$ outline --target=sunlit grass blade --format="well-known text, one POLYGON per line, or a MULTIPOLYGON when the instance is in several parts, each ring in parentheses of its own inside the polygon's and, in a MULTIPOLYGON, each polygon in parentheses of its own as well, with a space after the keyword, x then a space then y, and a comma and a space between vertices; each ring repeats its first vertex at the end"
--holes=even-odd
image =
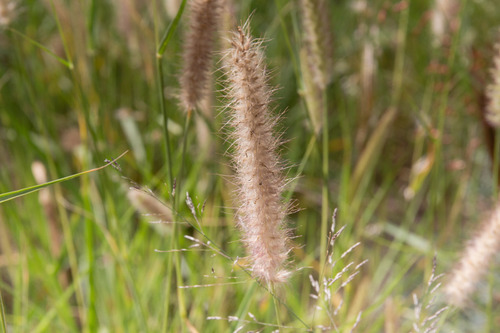
POLYGON ((75 174, 54 180, 41 184, 21 189, 1 194, 0 195, 0 204, 25 195, 36 192, 48 186, 59 183, 76 178, 80 176, 94 172, 100 170, 109 166, 110 165, 114 165, 114 163, 128 152, 127 150, 115 159, 100 167, 85 171, 75 174))
POLYGON ((73 294, 75 290, 75 282, 69 287, 68 287, 54 305, 45 315, 39 322, 37 326, 31 332, 43 332, 47 330, 51 326, 49 326, 51 322, 57 315, 60 307, 64 305, 73 294))
POLYGON ((57 61, 71 70, 74 67, 72 63, 58 56, 53 52, 43 45, 17 30, 13 28, 9 28, 8 30, 19 36, 33 45, 37 47, 45 52, 49 55, 56 59, 57 61))
POLYGON ((1 325, 3 332, 3 333, 7 333, 6 322, 4 306, 2 294, 0 289, 0 317, 1 325))
POLYGON ((181 17, 184 11, 185 6, 187 1, 183 0, 180 6, 177 14, 173 21, 170 23, 161 40, 157 51, 158 56, 161 57, 164 53, 171 38, 176 30, 179 23, 181 17))

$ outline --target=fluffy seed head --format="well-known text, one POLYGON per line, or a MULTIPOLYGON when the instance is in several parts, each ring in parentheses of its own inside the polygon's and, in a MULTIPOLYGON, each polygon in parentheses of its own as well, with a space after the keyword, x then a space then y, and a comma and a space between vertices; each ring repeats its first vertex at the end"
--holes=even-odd
POLYGON ((321 89, 325 89, 331 79, 333 60, 333 39, 330 21, 330 12, 328 6, 328 0, 300 0, 300 4, 302 19, 304 45, 307 52, 307 66, 316 85, 321 89))
POLYGON ((190 11, 188 31, 186 35, 183 56, 184 64, 180 79, 181 91, 180 99, 182 107, 187 111, 192 110, 203 100, 207 93, 212 66, 212 55, 214 47, 214 40, 220 16, 221 8, 221 0, 192 0, 190 3, 190 11))
POLYGON ((445 291, 449 302, 456 306, 463 307, 487 269, 494 256, 500 248, 500 203, 497 206, 478 234, 469 242, 458 264, 455 268, 451 275, 451 279, 447 285, 445 291))
POLYGON ((249 35, 247 23, 243 28, 239 28, 231 40, 231 47, 225 55, 225 66, 229 87, 228 94, 232 116, 231 124, 234 129, 233 136, 235 143, 234 161, 239 189, 239 199, 238 220, 252 265, 252 270, 255 277, 267 283, 284 282, 290 274, 284 267, 289 250, 288 232, 285 227, 286 207, 282 201, 282 192, 285 185, 285 180, 282 174, 283 165, 277 154, 280 141, 272 132, 277 120, 270 111, 271 90, 267 83, 267 76, 260 42, 255 40, 249 35))
POLYGON ((500 42, 498 42, 495 47, 496 54, 494 58, 494 64, 491 70, 492 79, 492 83, 487 86, 486 91, 486 95, 488 100, 488 104, 486 108, 486 119, 490 125, 496 128, 500 128, 500 42))

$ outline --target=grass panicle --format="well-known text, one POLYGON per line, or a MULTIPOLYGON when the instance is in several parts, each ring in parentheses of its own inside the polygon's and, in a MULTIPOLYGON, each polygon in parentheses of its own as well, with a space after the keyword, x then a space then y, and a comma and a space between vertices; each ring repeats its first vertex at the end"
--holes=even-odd
POLYGON ((493 127, 497 129, 500 128, 500 41, 495 46, 495 55, 493 59, 494 64, 491 70, 491 83, 487 86, 486 91, 486 95, 488 102, 486 109, 486 113, 485 117, 488 123, 493 127))
POLYGON ((284 267, 289 251, 289 242, 288 231, 285 227, 285 218, 288 210, 281 200, 286 181, 282 174, 283 164, 277 153, 281 142, 278 136, 273 134, 278 118, 271 113, 270 106, 272 89, 268 86, 268 79, 261 42, 252 38, 249 33, 248 23, 235 33, 231 41, 232 46, 225 55, 225 67, 229 85, 228 94, 231 113, 231 123, 234 128, 233 138, 235 142, 234 163, 237 174, 236 178, 239 186, 239 199, 238 220, 252 265, 252 270, 255 277, 268 283, 284 282, 290 274, 284 267))
POLYGON ((183 58, 184 63, 180 78, 181 91, 180 96, 181 106, 187 111, 192 111, 203 101, 207 94, 207 91, 210 85, 210 74, 212 70, 212 57, 214 49, 215 38, 218 27, 222 5, 221 0, 192 0, 190 3, 190 10, 188 31, 185 37, 184 45, 183 58))
POLYGON ((486 272, 494 256, 500 248, 500 205, 498 204, 487 221, 485 221, 479 232, 469 242, 465 250, 458 263, 450 275, 450 279, 445 288, 445 293, 450 304, 460 307, 464 307, 468 299, 474 291, 477 284, 486 272))
POLYGON ((300 0, 300 6, 302 17, 303 39, 305 49, 307 53, 307 64, 308 68, 311 72, 311 77, 314 82, 320 89, 324 90, 329 83, 332 77, 333 57, 333 38, 330 20, 330 12, 327 0, 300 0))

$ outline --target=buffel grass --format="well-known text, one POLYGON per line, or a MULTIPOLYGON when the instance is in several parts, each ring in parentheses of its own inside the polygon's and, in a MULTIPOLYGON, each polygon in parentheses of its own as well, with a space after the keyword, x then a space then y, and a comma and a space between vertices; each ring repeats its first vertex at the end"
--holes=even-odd
POLYGON ((359 1, 343 2, 321 1, 85 1, 0 1, 0 331, 29 332, 241 332, 245 331, 414 332, 498 332, 497 202, 500 141, 495 129, 481 120, 489 101, 495 101, 494 75, 500 11, 492 1, 359 1), (490 152, 482 134, 488 129, 490 152))

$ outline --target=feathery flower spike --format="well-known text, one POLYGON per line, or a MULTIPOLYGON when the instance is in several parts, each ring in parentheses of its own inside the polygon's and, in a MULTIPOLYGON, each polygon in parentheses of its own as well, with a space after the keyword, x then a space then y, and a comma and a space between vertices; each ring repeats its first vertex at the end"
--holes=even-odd
POLYGON ((190 7, 189 28, 186 36, 183 55, 184 65, 180 79, 181 91, 180 97, 181 105, 186 111, 191 111, 205 98, 208 90, 212 63, 212 55, 214 47, 214 41, 220 16, 221 8, 221 4, 220 0, 191 0, 190 7))
POLYGON ((500 203, 497 206, 478 234, 469 242, 459 262, 451 275, 451 279, 446 286, 445 291, 449 302, 454 305, 460 307, 464 306, 468 298, 473 292, 476 287, 476 285, 485 273, 494 256, 500 248, 500 203))
POLYGON ((500 41, 495 46, 495 51, 496 53, 493 59, 495 64, 491 70, 492 79, 492 83, 487 86, 486 91, 486 95, 488 102, 486 109, 486 119, 491 126, 495 128, 500 128, 500 41))
POLYGON ((289 249, 289 232, 284 225, 288 209, 282 201, 282 194, 286 181, 281 172, 284 167, 277 154, 280 141, 272 132, 278 118, 271 114, 269 105, 272 91, 268 85, 266 69, 261 48, 261 42, 255 40, 249 35, 247 23, 235 33, 231 41, 231 47, 225 55, 225 65, 229 86, 230 108, 232 112, 231 123, 234 128, 233 136, 235 143, 234 163, 239 187, 239 199, 240 205, 237 213, 239 226, 241 229, 252 266, 252 270, 255 277, 267 283, 275 283, 284 282, 290 274, 284 267, 287 260, 289 249))

